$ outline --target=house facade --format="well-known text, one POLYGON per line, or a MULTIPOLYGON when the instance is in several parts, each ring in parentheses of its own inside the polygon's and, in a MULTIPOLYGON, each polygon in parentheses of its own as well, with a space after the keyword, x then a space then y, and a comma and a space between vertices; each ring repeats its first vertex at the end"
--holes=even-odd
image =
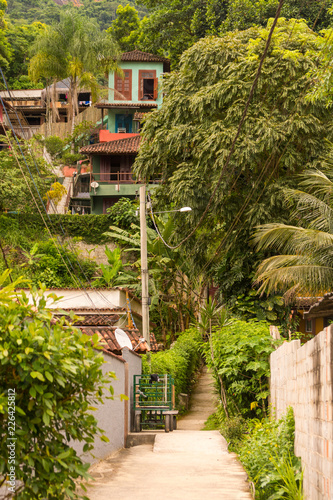
MULTIPOLYGON (((122 197, 134 198, 138 190, 138 180, 133 176, 132 167, 140 145, 140 130, 141 122, 147 113, 161 106, 163 99, 161 88, 161 82, 164 73, 170 71, 170 64, 168 60, 159 56, 136 50, 122 54, 119 65, 121 69, 120 73, 110 72, 109 79, 109 91, 108 100, 97 104, 96 107, 102 109, 102 123, 104 123, 104 116, 107 116, 106 129, 101 129, 99 133, 99 143, 82 147, 80 152, 89 156, 91 173, 90 180, 90 190, 91 214, 102 214, 122 197)), ((72 201, 72 205, 75 211, 75 205, 72 201)))

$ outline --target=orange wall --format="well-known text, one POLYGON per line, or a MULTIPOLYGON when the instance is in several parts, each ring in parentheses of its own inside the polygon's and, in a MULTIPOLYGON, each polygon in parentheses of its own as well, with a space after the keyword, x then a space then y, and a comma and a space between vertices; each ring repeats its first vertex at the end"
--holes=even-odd
POLYGON ((102 142, 106 142, 118 140, 136 136, 140 134, 136 133, 111 133, 107 130, 100 130, 99 135, 99 141, 102 142))

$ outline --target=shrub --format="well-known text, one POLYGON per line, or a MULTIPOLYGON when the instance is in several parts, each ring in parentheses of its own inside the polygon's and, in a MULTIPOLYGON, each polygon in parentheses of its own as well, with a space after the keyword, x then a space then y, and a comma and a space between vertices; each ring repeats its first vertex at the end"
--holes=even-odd
MULTIPOLYGON (((192 328, 181 333, 175 343, 169 350, 151 354, 151 373, 169 374, 173 377, 175 385, 175 390, 176 398, 182 392, 186 393, 190 391, 194 375, 199 365, 200 361, 199 345, 200 337, 197 329, 192 328)), ((149 366, 146 355, 143 359, 143 373, 149 374, 149 366)))
POLYGON ((256 499, 267 500, 275 500, 285 498, 292 500, 302 500, 302 476, 300 459, 294 455, 294 432, 295 432, 293 411, 290 407, 285 416, 278 421, 272 420, 267 418, 261 421, 257 420, 249 421, 249 433, 244 439, 239 452, 239 457, 256 489, 256 499))
POLYGON ((108 217, 109 215, 110 224, 114 225, 122 229, 129 229, 131 226, 131 224, 138 224, 139 218, 136 214, 136 211, 138 207, 135 202, 127 198, 123 197, 116 203, 111 207, 107 209, 108 217))
POLYGON ((269 356, 274 349, 268 323, 254 320, 247 322, 233 319, 222 328, 213 328, 210 342, 203 344, 203 349, 207 364, 212 368, 217 383, 221 390, 221 380, 224 386, 229 414, 240 414, 245 418, 261 417, 266 414, 269 386, 268 382, 270 373, 269 356))
MULTIPOLYGON (((94 350, 99 348, 97 334, 93 338, 84 335, 63 318, 54 322, 52 314, 46 307, 46 299, 42 296, 45 290, 33 291, 34 304, 30 306, 25 295, 13 291, 21 279, 0 290, 0 457, 0 486, 5 483, 7 474, 14 473, 16 481, 15 497, 19 500, 41 499, 58 500, 82 498, 76 491, 76 480, 88 477, 87 470, 90 464, 84 464, 73 448, 69 444, 70 440, 78 440, 84 443, 84 452, 91 450, 96 434, 100 434, 102 440, 107 441, 91 412, 94 404, 103 402, 103 390, 107 388, 112 395, 111 378, 114 374, 102 375, 103 356, 94 350), (13 464, 13 454, 6 445, 15 443, 14 450, 15 460, 13 464)), ((1 287, 9 275, 7 271, 0 278, 1 287)))

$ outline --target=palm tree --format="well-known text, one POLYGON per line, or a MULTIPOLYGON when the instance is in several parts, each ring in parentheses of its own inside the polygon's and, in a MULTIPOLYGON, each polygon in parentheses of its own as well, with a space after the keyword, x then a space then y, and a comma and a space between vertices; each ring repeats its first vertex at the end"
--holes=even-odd
POLYGON ((256 276, 256 284, 260 285, 260 292, 272 293, 284 291, 286 300, 296 295, 311 296, 319 296, 332 289, 333 279, 333 170, 331 165, 327 170, 327 176, 324 171, 314 170, 307 170, 302 175, 301 190, 287 189, 284 194, 288 203, 295 208, 291 216, 298 223, 290 225, 276 223, 259 226, 252 239, 258 250, 269 250, 279 254, 265 259, 259 266, 256 276))
POLYGON ((35 55, 30 66, 31 74, 35 73, 46 78, 58 79, 69 78, 69 118, 72 122, 72 133, 75 125, 73 120, 78 113, 78 88, 90 88, 93 102, 97 99, 99 87, 98 82, 98 76, 112 70, 118 71, 119 50, 116 43, 109 34, 100 31, 98 25, 80 14, 74 7, 61 13, 60 22, 48 28, 36 41, 33 51, 35 55))

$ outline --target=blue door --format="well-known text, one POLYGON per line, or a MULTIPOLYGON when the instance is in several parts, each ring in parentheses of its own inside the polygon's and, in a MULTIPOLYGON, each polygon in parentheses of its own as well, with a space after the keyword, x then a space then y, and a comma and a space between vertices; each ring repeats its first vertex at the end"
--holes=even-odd
POLYGON ((132 133, 132 115, 116 114, 116 118, 115 122, 116 126, 116 132, 119 132, 119 128, 120 129, 125 132, 126 129, 126 133, 132 133))

